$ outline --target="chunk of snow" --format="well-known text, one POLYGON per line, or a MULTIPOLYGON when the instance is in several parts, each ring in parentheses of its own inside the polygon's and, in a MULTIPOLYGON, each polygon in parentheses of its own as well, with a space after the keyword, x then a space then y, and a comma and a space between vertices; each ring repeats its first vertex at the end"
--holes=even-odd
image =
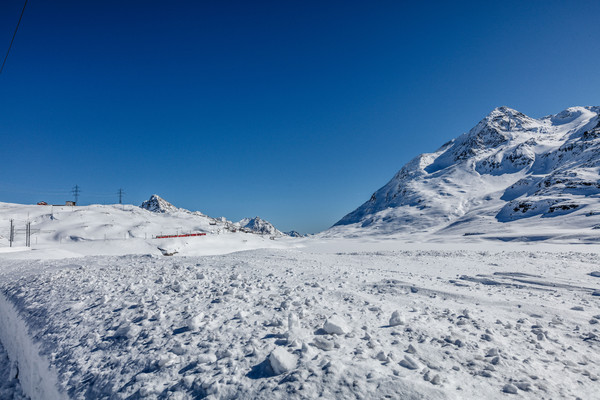
POLYGON ((505 393, 512 394, 517 394, 518 390, 517 387, 511 384, 507 384, 503 387, 502 391, 505 393))
POLYGON ((288 317, 288 330, 292 331, 297 330, 300 326, 299 318, 298 317, 295 313, 291 312, 288 317))
POLYGON ((389 326, 394 326, 403 325, 405 322, 404 318, 403 318, 398 310, 397 310, 393 312, 391 317, 389 321, 389 326))
POLYGON ((297 359, 296 356, 290 353, 282 347, 278 347, 270 354, 269 359, 270 364, 275 374, 279 375, 289 371, 295 368, 297 363, 297 359))
POLYGON ((140 327, 134 324, 127 322, 123 324, 115 331, 114 337, 119 338, 123 338, 132 339, 138 336, 138 335, 141 331, 140 327))
POLYGON ((247 315, 247 313, 245 311, 241 310, 234 315, 234 319, 240 320, 242 321, 246 319, 247 315))
POLYGON ((419 366, 418 364, 412 357, 408 356, 404 356, 403 360, 401 360, 399 364, 404 367, 408 369, 415 370, 419 368, 419 366))
POLYGON ((343 335, 351 331, 346 323, 340 316, 334 315, 325 321, 323 328, 328 334, 332 334, 343 335))
POLYGON ((329 351, 333 349, 334 347, 334 342, 330 339, 320 336, 322 337, 316 337, 311 344, 316 347, 320 349, 325 351, 329 351))
POLYGON ((216 362, 217 358, 215 354, 210 353, 206 353, 204 354, 200 354, 197 358, 197 362, 201 364, 206 364, 216 362))
POLYGON ((201 313, 191 318, 188 322, 188 328, 192 331, 197 331, 200 327, 205 314, 201 313))

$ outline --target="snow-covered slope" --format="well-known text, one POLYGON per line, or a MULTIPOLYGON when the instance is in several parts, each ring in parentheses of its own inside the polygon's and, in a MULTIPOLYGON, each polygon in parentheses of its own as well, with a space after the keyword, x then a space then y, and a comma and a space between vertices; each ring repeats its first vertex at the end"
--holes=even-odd
POLYGON ((258 248, 286 247, 290 244, 279 241, 275 242, 266 237, 238 230, 233 223, 223 218, 215 219, 198 212, 193 212, 175 207, 157 196, 154 196, 144 204, 152 210, 131 205, 47 206, 0 203, 0 253, 12 250, 22 252, 26 243, 25 228, 28 220, 31 224, 31 255, 20 254, 20 257, 38 258, 56 257, 60 258, 84 255, 141 254, 175 254, 184 255, 219 254, 258 248), (12 218, 15 228, 13 248, 9 248, 9 227, 12 218), (172 236, 204 232, 205 236, 166 238, 155 238, 159 236, 172 236))
POLYGON ((595 228, 600 226, 600 130, 599 107, 573 107, 556 114, 536 120, 505 106, 494 110, 467 133, 445 144, 437 152, 420 155, 408 163, 383 187, 374 193, 369 200, 335 224, 325 235, 404 234, 424 238, 471 235, 509 239, 524 236, 528 238, 565 237, 577 236, 585 240, 598 240, 600 233, 595 228))

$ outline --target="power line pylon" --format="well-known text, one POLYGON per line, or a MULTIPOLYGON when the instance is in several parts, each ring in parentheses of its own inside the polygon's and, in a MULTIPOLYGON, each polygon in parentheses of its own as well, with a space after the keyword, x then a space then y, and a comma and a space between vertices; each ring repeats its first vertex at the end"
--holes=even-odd
POLYGON ((126 193, 122 190, 124 189, 119 189, 118 193, 119 199, 119 204, 122 204, 122 201, 123 195, 126 193))
POLYGON ((78 202, 78 198, 81 191, 78 185, 76 184, 72 191, 73 194, 75 199, 75 204, 79 203, 78 202))

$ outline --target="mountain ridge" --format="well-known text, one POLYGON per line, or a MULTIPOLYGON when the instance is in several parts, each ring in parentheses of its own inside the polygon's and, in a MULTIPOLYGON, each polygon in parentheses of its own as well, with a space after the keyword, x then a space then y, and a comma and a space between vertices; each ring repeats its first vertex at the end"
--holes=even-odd
POLYGON ((245 218, 235 223, 229 221, 223 217, 217 219, 209 217, 198 211, 193 211, 177 207, 156 194, 152 194, 149 199, 143 202, 139 207, 148 211, 161 214, 176 213, 185 213, 197 216, 202 216, 210 219, 214 224, 218 223, 223 224, 230 230, 234 230, 239 229, 248 233, 253 233, 262 235, 281 236, 301 237, 301 235, 294 231, 285 233, 277 229, 272 223, 257 216, 253 218, 245 218))
POLYGON ((245 218, 239 221, 237 224, 240 228, 246 229, 259 234, 277 236, 282 236, 287 235, 276 228, 268 221, 264 220, 257 216, 253 218, 245 218))

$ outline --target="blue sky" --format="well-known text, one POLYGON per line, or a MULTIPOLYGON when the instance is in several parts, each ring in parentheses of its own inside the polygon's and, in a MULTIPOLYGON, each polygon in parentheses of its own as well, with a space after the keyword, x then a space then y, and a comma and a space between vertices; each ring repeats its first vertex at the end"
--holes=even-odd
MULTIPOLYGON (((576 105, 600 105, 599 1, 456 2, 246 1, 183 2, 133 1, 33 1, 29 3, 4 70, 0 77, 0 201, 30 203, 41 200, 60 202, 71 198, 69 192, 76 183, 82 188, 80 204, 117 202, 117 189, 126 190, 125 202, 138 204, 155 192, 178 206, 233 220, 259 215, 283 230, 316 232, 327 228, 365 201, 415 155, 437 149, 443 143, 470 129, 493 108, 504 104, 537 118, 576 105)), ((6 52, 23 3, 9 0, 0 3, 0 53, 6 52)))

